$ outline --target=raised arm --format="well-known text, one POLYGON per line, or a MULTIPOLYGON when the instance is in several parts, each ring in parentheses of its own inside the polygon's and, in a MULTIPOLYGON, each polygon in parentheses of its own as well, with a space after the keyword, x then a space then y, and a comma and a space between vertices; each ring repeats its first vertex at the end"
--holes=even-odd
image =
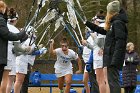
POLYGON ((49 50, 51 54, 56 54, 56 50, 55 52, 53 45, 54 47, 54 41, 55 40, 51 39, 50 48, 49 50))
POLYGON ((88 41, 84 40, 82 40, 82 44, 92 50, 93 50, 93 45, 91 45, 88 41))
POLYGON ((89 42, 86 40, 82 40, 82 44, 88 48, 92 50, 94 50, 95 46, 95 45, 90 44, 94 42, 89 42))
POLYGON ((24 31, 20 33, 15 34, 15 33, 10 32, 7 26, 7 22, 6 24, 5 19, 0 19, 0 37, 6 40, 12 41, 16 41, 22 39, 26 34, 26 32, 24 31))
POLYGON ((85 25, 90 28, 93 32, 95 32, 99 33, 103 35, 106 35, 107 31, 103 29, 105 28, 101 27, 100 27, 95 24, 92 23, 88 21, 86 21, 85 25))

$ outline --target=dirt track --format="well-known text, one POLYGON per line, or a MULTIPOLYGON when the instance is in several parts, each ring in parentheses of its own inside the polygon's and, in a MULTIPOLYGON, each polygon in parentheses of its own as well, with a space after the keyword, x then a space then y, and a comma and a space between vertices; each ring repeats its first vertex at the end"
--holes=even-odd
MULTIPOLYGON (((28 93, 50 93, 50 88, 41 88, 37 87, 39 88, 29 88, 28 92, 29 91, 28 93)), ((58 88, 53 88, 52 92, 53 91, 52 93, 60 93, 58 88)), ((82 93, 82 88, 74 88, 77 92, 78 93, 82 93)))
MULTIPOLYGON (((50 93, 50 88, 29 88, 29 92, 27 93, 50 93)), ((60 93, 58 88, 53 88, 52 92, 53 91, 52 93, 60 93)), ((78 93, 82 93, 82 89, 84 88, 74 88, 77 92, 78 93)), ((121 93, 124 93, 124 91, 125 90, 121 89, 121 93)))

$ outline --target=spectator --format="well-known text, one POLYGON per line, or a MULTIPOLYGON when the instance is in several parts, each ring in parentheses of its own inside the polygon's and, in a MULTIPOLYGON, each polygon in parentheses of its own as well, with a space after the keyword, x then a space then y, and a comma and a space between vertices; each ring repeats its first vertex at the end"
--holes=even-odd
POLYGON ((140 62, 140 59, 137 53, 138 52, 135 52, 134 48, 134 44, 132 42, 128 42, 130 43, 127 43, 126 49, 125 60, 124 59, 125 63, 125 64, 122 71, 123 79, 123 86, 125 90, 125 93, 134 93, 134 89, 136 88, 137 74, 136 70, 137 66, 140 62))

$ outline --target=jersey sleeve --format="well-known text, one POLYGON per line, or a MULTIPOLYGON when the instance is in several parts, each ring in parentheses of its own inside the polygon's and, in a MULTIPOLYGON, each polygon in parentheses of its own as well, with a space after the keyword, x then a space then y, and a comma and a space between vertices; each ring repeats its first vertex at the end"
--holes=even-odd
POLYGON ((56 55, 59 55, 60 51, 60 48, 57 48, 55 49, 56 55))
POLYGON ((74 60, 78 59, 78 54, 72 50, 71 53, 72 53, 72 57, 74 60))

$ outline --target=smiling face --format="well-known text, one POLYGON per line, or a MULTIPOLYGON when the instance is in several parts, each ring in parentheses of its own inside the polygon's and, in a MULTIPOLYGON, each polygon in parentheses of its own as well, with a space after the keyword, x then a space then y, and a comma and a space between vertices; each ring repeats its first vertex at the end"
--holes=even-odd
POLYGON ((130 43, 127 43, 127 47, 126 45, 127 51, 132 52, 130 51, 134 51, 134 44, 132 42, 128 42, 130 43))
POLYGON ((134 44, 131 44, 129 48, 129 51, 133 51, 134 49, 134 44))
POLYGON ((67 52, 68 50, 68 42, 66 38, 64 38, 60 41, 60 45, 61 47, 63 52, 67 52))
POLYGON ((62 51, 67 51, 68 49, 68 44, 66 43, 60 43, 61 45, 62 51))

